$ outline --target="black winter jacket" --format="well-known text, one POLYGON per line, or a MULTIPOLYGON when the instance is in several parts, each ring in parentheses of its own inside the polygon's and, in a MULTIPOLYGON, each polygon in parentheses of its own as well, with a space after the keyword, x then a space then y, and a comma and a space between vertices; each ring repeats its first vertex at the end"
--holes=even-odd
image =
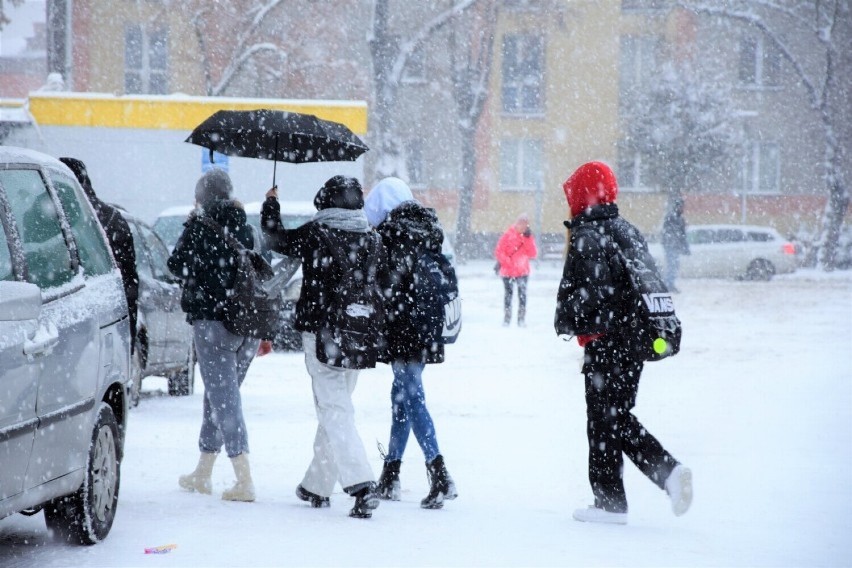
POLYGON ((410 315, 415 306, 413 268, 421 253, 427 250, 440 253, 444 238, 443 231, 434 210, 426 208, 414 201, 403 203, 389 213, 386 219, 377 228, 388 251, 388 278, 385 294, 386 335, 387 349, 380 357, 382 361, 389 362, 400 360, 409 362, 440 363, 444 361, 444 346, 423 340, 410 319, 410 315))
POLYGON ((640 231, 620 216, 616 204, 602 204, 588 209, 565 224, 571 231, 570 243, 558 292, 555 319, 555 328, 558 335, 587 335, 606 333, 609 340, 625 342, 630 338, 630 331, 623 323, 627 318, 630 308, 625 270, 617 259, 617 254, 630 248, 640 250, 625 252, 628 257, 642 256, 651 262, 646 242, 640 231))
MULTIPOLYGON (((343 252, 350 257, 363 261, 367 254, 368 239, 372 238, 376 233, 360 233, 330 228, 314 221, 309 222, 295 229, 288 230, 282 226, 280 214, 280 205, 277 199, 267 198, 263 205, 261 213, 261 225, 268 245, 271 250, 287 256, 301 259, 303 275, 302 288, 296 306, 295 330, 317 334, 329 304, 329 299, 335 292, 335 288, 342 275, 342 269, 333 262, 334 256, 328 245, 328 240, 341 246, 338 252, 343 252), (329 240, 322 237, 324 232, 330 236, 329 240)), ((386 254, 384 247, 380 247, 379 253, 380 265, 374 269, 384 272, 384 259, 386 254)))
MULTIPOLYGON (((193 213, 189 217, 168 261, 168 267, 182 282, 181 306, 191 324, 195 320, 213 320, 222 321, 224 317, 222 310, 228 289, 233 288, 236 271, 237 251, 221 238, 218 232, 200 221, 197 214, 193 213)), ((249 250, 255 246, 251 228, 247 225, 245 211, 230 200, 219 200, 203 212, 224 228, 249 250)))

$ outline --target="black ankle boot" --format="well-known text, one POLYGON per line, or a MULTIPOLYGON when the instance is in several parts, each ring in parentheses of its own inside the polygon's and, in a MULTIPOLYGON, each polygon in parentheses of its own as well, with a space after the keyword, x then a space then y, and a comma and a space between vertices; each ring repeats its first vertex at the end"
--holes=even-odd
POLYGON ((428 509, 439 509, 443 507, 443 501, 457 498, 457 492, 455 484, 447 470, 442 456, 438 455, 432 462, 426 464, 427 472, 430 484, 430 490, 428 494, 421 502, 421 507, 428 509))
POLYGON ((400 501, 401 486, 399 476, 402 460, 384 461, 383 469, 377 485, 377 491, 380 499, 396 501, 400 501))
POLYGON ((367 482, 344 488, 345 492, 355 497, 355 503, 349 514, 350 517, 357 518, 371 518, 373 510, 379 506, 380 501, 376 489, 376 482, 367 482))
POLYGON ((312 508, 319 508, 330 507, 330 501, 329 497, 323 497, 307 490, 300 484, 297 487, 295 493, 298 498, 303 501, 309 502, 312 508))

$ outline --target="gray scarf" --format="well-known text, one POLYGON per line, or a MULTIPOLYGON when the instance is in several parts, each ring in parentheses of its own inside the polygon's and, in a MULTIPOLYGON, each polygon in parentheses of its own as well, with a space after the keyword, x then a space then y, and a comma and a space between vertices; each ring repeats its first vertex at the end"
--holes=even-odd
POLYGON ((313 220, 330 228, 359 233, 365 233, 370 232, 371 228, 363 209, 326 208, 318 211, 314 216, 313 220))

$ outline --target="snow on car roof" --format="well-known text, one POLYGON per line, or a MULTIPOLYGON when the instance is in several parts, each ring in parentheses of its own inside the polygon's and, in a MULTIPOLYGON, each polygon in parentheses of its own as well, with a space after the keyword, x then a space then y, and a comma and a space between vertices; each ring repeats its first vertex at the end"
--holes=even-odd
MULTIPOLYGON (((313 216, 317 211, 312 201, 280 201, 281 213, 287 215, 296 215, 313 216)), ((256 214, 260 214, 263 202, 257 201, 244 204, 244 208, 247 214, 251 215, 256 214)))
POLYGON ((54 157, 44 153, 26 148, 10 146, 0 146, 0 162, 7 163, 13 163, 17 162, 35 164, 42 166, 49 166, 61 169, 67 169, 67 166, 54 157))
POLYGON ((176 216, 185 217, 196 208, 193 206, 183 206, 173 206, 166 209, 161 212, 157 217, 165 217, 176 216))

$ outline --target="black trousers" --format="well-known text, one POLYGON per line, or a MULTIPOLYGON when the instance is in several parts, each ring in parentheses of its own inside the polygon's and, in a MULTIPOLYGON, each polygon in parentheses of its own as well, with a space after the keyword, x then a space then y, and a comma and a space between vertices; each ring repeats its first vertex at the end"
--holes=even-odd
POLYGON ((517 284, 518 294, 518 322, 524 322, 525 317, 527 294, 527 289, 528 275, 516 277, 503 277, 504 289, 504 320, 506 323, 511 322, 513 289, 513 284, 517 284))
POLYGON ((587 409, 587 434, 589 446, 589 456, 588 461, 589 479, 595 499, 595 506, 613 512, 627 512, 627 501, 623 482, 624 454, 653 482, 662 489, 668 476, 678 463, 630 411, 635 405, 643 362, 632 359, 619 344, 618 338, 609 338, 605 336, 585 346, 585 360, 582 371, 585 377, 585 393, 587 409))

